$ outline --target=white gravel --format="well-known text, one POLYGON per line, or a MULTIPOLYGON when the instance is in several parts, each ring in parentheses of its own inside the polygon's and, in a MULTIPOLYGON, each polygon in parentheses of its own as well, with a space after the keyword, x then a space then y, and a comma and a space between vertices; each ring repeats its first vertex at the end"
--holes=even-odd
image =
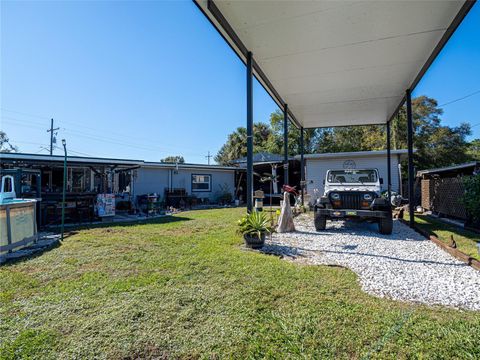
POLYGON ((313 264, 323 264, 344 266, 357 273, 363 290, 373 295, 405 301, 424 303, 431 305, 435 304, 480 311, 480 272, 457 260, 428 240, 398 221, 394 221, 394 229, 392 235, 382 235, 378 233, 377 225, 364 222, 335 222, 327 221, 327 229, 320 232, 315 231, 312 217, 302 216, 295 219, 296 233, 274 234, 272 239, 268 238, 262 251, 282 255, 288 259, 313 264))

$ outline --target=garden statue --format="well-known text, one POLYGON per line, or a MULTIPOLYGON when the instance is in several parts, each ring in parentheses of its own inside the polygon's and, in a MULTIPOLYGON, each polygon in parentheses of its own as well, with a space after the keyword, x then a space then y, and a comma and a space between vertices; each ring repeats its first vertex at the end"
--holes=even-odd
POLYGON ((293 220, 293 215, 290 204, 289 197, 289 193, 285 191, 283 195, 284 199, 283 200, 280 217, 278 222, 277 233, 291 232, 295 231, 295 228, 293 220))

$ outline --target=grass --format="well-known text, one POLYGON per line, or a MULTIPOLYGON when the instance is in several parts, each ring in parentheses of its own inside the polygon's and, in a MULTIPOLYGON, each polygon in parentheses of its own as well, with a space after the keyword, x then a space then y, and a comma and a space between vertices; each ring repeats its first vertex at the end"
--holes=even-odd
MULTIPOLYGON (((446 244, 451 244, 451 236, 452 234, 457 245, 457 249, 473 258, 480 260, 480 251, 477 244, 480 243, 480 234, 457 227, 458 226, 451 225, 426 215, 420 215, 416 214, 415 219, 417 226, 422 229, 437 236, 440 240, 446 244)), ((405 214, 405 220, 409 221, 409 215, 405 214)))
POLYGON ((480 313, 410 304, 370 296, 361 291, 354 272, 338 267, 297 265, 274 257, 242 249, 242 238, 235 233, 235 223, 244 209, 221 209, 181 213, 173 221, 163 219, 136 225, 117 225, 82 230, 67 238, 62 245, 39 256, 0 267, 0 359, 40 358, 45 359, 86 358, 130 359, 139 358, 251 358, 365 358, 406 358, 467 359, 480 358, 480 313))

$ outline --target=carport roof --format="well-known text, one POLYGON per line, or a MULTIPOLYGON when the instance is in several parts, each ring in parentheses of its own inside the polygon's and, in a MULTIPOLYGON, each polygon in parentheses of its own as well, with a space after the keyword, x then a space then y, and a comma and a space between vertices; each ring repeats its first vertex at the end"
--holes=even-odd
POLYGON ((395 115, 404 100, 406 89, 413 90, 444 45, 476 1, 239 1, 193 0, 241 59, 245 63, 248 50, 253 53, 253 73, 281 108, 287 102, 290 117, 297 125, 306 128, 386 123, 395 115))

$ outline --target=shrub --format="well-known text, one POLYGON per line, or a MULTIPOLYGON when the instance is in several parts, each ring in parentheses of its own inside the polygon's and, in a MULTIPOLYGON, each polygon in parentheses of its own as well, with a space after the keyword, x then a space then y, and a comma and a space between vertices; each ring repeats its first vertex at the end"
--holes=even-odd
POLYGON ((468 214, 476 224, 480 223, 480 175, 475 175, 473 176, 468 176, 463 179, 465 189, 465 193, 462 199, 468 214))
POLYGON ((250 236, 256 235, 259 239, 262 233, 271 233, 272 229, 269 223, 269 220, 265 212, 252 211, 252 212, 248 214, 238 221, 239 232, 244 235, 252 235, 250 236))

